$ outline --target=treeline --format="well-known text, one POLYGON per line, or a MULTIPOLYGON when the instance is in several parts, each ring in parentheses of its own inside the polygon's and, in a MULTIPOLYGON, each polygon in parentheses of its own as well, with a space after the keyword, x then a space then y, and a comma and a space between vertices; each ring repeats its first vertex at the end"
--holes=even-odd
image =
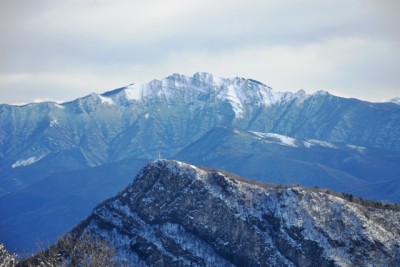
POLYGON ((387 203, 382 201, 377 201, 369 200, 364 198, 353 196, 352 194, 344 193, 340 193, 332 192, 331 190, 325 189, 326 190, 319 189, 319 191, 339 197, 350 202, 356 203, 366 207, 368 207, 387 210, 400 211, 400 205, 398 204, 387 203))
POLYGON ((318 186, 312 187, 306 187, 298 185, 285 185, 268 183, 242 177, 224 170, 215 169, 202 166, 200 166, 197 168, 213 173, 220 173, 227 177, 232 178, 235 180, 254 185, 259 186, 263 188, 268 188, 280 190, 285 190, 289 188, 300 187, 306 190, 311 190, 309 191, 324 193, 332 195, 343 199, 347 201, 359 204, 363 206, 368 207, 387 210, 400 211, 400 205, 398 204, 387 203, 382 201, 376 201, 370 200, 356 196, 346 193, 340 193, 332 191, 333 190, 319 188, 318 186))
POLYGON ((39 252, 17 263, 15 266, 25 266, 29 267, 44 266, 70 266, 93 267, 112 267, 117 265, 114 261, 115 250, 106 240, 87 234, 85 234, 79 237, 72 235, 67 235, 60 238, 56 243, 56 244, 47 249, 45 248, 40 248, 39 252))

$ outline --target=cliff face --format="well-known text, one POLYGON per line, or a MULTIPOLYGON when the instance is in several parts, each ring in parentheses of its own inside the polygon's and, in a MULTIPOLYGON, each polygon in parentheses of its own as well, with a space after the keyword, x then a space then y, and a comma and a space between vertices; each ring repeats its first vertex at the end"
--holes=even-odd
POLYGON ((100 204, 88 218, 72 231, 76 234, 89 233, 109 240, 115 248, 117 261, 132 264, 154 266, 252 266, 395 266, 400 264, 400 212, 363 206, 332 195, 298 187, 280 189, 263 185, 252 184, 232 176, 218 172, 208 171, 176 161, 159 160, 148 165, 140 172, 131 185, 114 197, 100 204))

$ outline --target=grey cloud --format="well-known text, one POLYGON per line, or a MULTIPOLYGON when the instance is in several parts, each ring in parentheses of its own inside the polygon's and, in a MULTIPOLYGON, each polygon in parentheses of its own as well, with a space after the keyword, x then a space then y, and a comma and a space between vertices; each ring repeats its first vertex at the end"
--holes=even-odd
MULTIPOLYGON (((127 75, 156 78, 160 74, 170 70, 174 72, 202 67, 202 71, 214 70, 201 60, 202 55, 222 61, 220 72, 227 73, 222 69, 230 69, 232 74, 259 76, 261 71, 269 69, 257 63, 246 64, 246 69, 240 66, 223 66, 223 62, 229 62, 229 56, 234 56, 244 51, 256 51, 262 47, 271 50, 281 48, 304 53, 304 48, 314 44, 325 44, 337 40, 358 39, 366 41, 361 49, 375 49, 377 41, 384 44, 385 53, 367 53, 355 50, 355 55, 364 58, 342 67, 348 71, 348 75, 341 75, 339 66, 333 67, 332 77, 340 77, 334 81, 326 78, 327 84, 322 87, 338 86, 343 88, 350 83, 363 83, 365 74, 375 71, 380 74, 376 81, 386 80, 387 88, 392 87, 394 82, 399 82, 399 78, 393 77, 393 69, 399 68, 399 51, 389 48, 397 45, 399 32, 394 25, 398 25, 399 19, 394 10, 398 5, 396 1, 346 1, 258 1, 254 0, 214 1, 163 1, 159 0, 141 1, 39 1, 6 1, 0 3, 1 26, 0 31, 3 40, 0 44, 0 77, 8 75, 29 74, 39 77, 45 77, 46 73, 88 73, 92 77, 103 77, 109 75, 112 81, 127 75), (192 65, 179 61, 189 57, 192 65), (375 63, 379 68, 364 68, 375 63), (376 71, 381 68, 387 71, 376 71)), ((319 60, 314 60, 316 73, 321 61, 334 59, 335 55, 328 55, 330 49, 318 51, 319 60)), ((0 92, 11 86, 23 86, 22 79, 20 83, 0 82, 0 92)), ((265 59, 268 64, 279 64, 279 58, 268 54, 265 59)), ((312 85, 312 66, 305 72, 312 85)), ((294 60, 281 55, 288 65, 295 64, 294 60)), ((276 77, 288 76, 283 73, 275 73, 276 77)), ((336 50, 338 54, 345 53, 348 49, 344 51, 336 50)), ((253 59, 242 57, 242 62, 253 59)), ((65 90, 60 80, 59 89, 65 90)), ((57 87, 57 81, 53 81, 52 87, 57 87)), ((269 78, 272 73, 265 73, 269 78)))

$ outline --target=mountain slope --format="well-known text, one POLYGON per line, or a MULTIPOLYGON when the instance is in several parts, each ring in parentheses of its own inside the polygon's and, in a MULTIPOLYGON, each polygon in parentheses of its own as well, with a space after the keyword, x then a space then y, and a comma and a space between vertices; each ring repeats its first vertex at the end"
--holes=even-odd
POLYGON ((130 159, 93 168, 89 168, 53 174, 36 183, 18 191, 0 197, 0 234, 1 240, 7 247, 9 251, 16 251, 23 253, 38 250, 38 240, 44 244, 53 243, 60 236, 70 229, 90 213, 97 203, 112 196, 129 184, 131 180, 148 161, 141 159, 130 159))
POLYGON ((303 90, 296 93, 274 92, 270 87, 250 79, 237 78, 229 79, 219 78, 206 73, 196 73, 192 78, 176 74, 161 80, 154 80, 146 84, 135 84, 99 95, 93 94, 67 103, 59 104, 47 102, 20 106, 0 105, 0 193, 13 192, 37 181, 55 172, 98 166, 107 163, 134 157, 153 159, 160 154, 171 159, 184 148, 198 139, 215 126, 226 125, 244 130, 265 133, 271 132, 306 140, 311 139, 370 147, 376 147, 396 150, 400 150, 400 106, 389 103, 378 104, 336 97, 324 92, 307 95, 303 90), (39 167, 37 171, 19 176, 19 168, 42 163, 49 168, 39 167))
POLYGON ((326 193, 295 187, 281 189, 258 184, 251 184, 241 179, 217 172, 204 170, 176 161, 159 160, 148 165, 140 172, 131 185, 114 197, 100 204, 88 218, 73 230, 73 234, 81 235, 87 233, 104 238, 112 243, 116 250, 118 261, 145 266, 187 266, 192 264, 203 266, 371 266, 394 266, 400 264, 400 211, 367 207, 326 193))
POLYGON ((250 132, 224 126, 216 126, 195 142, 186 147, 176 155, 176 159, 190 162, 197 165, 215 168, 222 168, 231 172, 257 180, 279 184, 299 184, 304 186, 313 187, 329 188, 336 191, 354 194, 371 199, 393 202, 400 202, 399 194, 395 192, 379 195, 383 188, 376 185, 381 182, 388 181, 395 183, 400 182, 400 169, 398 163, 400 159, 400 153, 395 151, 355 146, 316 140, 303 140, 272 133, 250 132))
MULTIPOLYGON (((38 238, 53 239, 64 233, 51 230, 52 236, 35 231, 35 225, 39 225, 49 215, 49 211, 73 210, 79 198, 91 203, 98 203, 99 197, 108 198, 116 192, 114 187, 99 188, 94 185, 99 177, 99 184, 108 179, 110 183, 118 178, 125 181, 135 174, 130 172, 125 177, 112 175, 115 166, 124 161, 136 160, 141 163, 162 156, 230 170, 244 176, 262 180, 265 176, 279 184, 285 183, 325 187, 373 199, 400 202, 396 189, 400 182, 398 162, 400 147, 400 106, 392 103, 379 104, 337 97, 321 91, 308 96, 303 90, 296 93, 278 92, 259 82, 250 79, 236 78, 219 78, 207 73, 196 73, 191 77, 175 74, 160 80, 154 80, 144 84, 134 84, 101 94, 92 94, 72 101, 59 104, 49 102, 32 104, 22 106, 0 105, 0 213, 8 216, 0 216, 0 226, 7 235, 12 228, 14 233, 6 238, 18 244, 18 249, 23 250, 31 247, 32 236, 25 233, 38 233, 38 238), (93 190, 85 195, 76 194, 72 189, 82 183, 85 187, 85 180, 89 180, 93 190), (65 185, 69 182, 64 173, 77 174, 71 187, 65 185), (50 185, 60 194, 54 195, 45 190, 44 182, 50 185), (293 140, 303 145, 291 146, 275 140, 293 140), (224 132, 218 137, 218 128, 234 129, 240 133, 224 132), (33 203, 39 203, 31 217, 26 212, 33 203), (102 168, 109 176, 98 176, 97 168, 102 168), (336 149, 323 148, 322 144, 334 143, 336 149), (60 199, 69 199, 63 203, 60 210, 60 199), (307 142, 311 149, 304 147, 307 142)), ((62 230, 72 227, 75 220, 64 220, 62 230)), ((82 204, 82 213, 88 214, 92 206, 82 204)), ((6 240, 5 234, 1 233, 0 240, 6 240)))
POLYGON ((229 79, 218 78, 206 73, 198 73, 191 77, 173 75, 162 80, 155 80, 145 84, 133 85, 99 95, 93 94, 64 104, 47 103, 31 104, 24 106, 0 105, 0 151, 1 167, 5 169, 17 166, 17 162, 28 164, 51 156, 55 153, 61 153, 78 150, 84 159, 80 162, 89 166, 97 166, 113 160, 121 160, 128 155, 140 157, 154 158, 160 153, 170 157, 212 128, 218 125, 228 125, 241 129, 262 132, 272 132, 302 139, 314 139, 363 146, 368 146, 399 150, 400 120, 400 106, 389 103, 369 103, 354 99, 343 99, 321 91, 310 96, 301 91, 297 93, 287 93, 275 92, 270 88, 256 81, 239 78, 229 79))

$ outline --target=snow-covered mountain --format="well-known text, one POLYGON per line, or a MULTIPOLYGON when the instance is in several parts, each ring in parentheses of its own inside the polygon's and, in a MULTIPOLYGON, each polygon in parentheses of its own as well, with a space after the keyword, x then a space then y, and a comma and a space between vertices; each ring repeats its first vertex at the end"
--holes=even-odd
POLYGON ((151 102, 158 98, 170 104, 174 104, 179 100, 188 103, 201 105, 199 95, 207 96, 209 100, 230 103, 237 119, 244 116, 245 111, 249 109, 249 105, 260 107, 265 107, 284 102, 290 102, 297 98, 304 99, 307 97, 304 91, 300 91, 297 93, 283 92, 275 92, 269 87, 255 80, 240 78, 229 79, 217 77, 207 73, 197 73, 192 77, 188 77, 183 75, 175 74, 163 80, 154 80, 145 84, 131 84, 125 88, 103 94, 98 96, 101 102, 107 104, 111 105, 115 104, 120 106, 137 102, 151 102))
POLYGON ((392 99, 391 98, 390 102, 400 105, 400 97, 397 97, 392 99))
POLYGON ((207 170, 177 161, 160 160, 149 164, 140 172, 131 185, 114 197, 98 205, 93 213, 70 233, 81 237, 86 234, 106 239, 115 248, 117 265, 154 266, 361 266, 398 266, 400 262, 400 211, 392 210, 390 206, 384 207, 373 207, 375 203, 359 203, 353 199, 347 200, 342 196, 331 193, 297 187, 282 188, 254 183, 221 172, 207 170))
POLYGON ((257 81, 241 78, 219 78, 207 73, 196 73, 191 77, 175 74, 160 80, 154 80, 144 84, 134 84, 101 94, 93 94, 65 103, 34 103, 22 106, 0 105, 0 213, 7 216, 0 216, 0 241, 4 241, 10 250, 33 248, 37 239, 54 239, 75 224, 101 200, 110 196, 128 184, 128 180, 148 161, 161 157, 194 162, 198 164, 226 169, 257 180, 325 187, 377 200, 400 202, 399 186, 400 138, 400 107, 391 103, 371 103, 353 99, 340 98, 323 91, 311 95, 301 91, 296 93, 278 92, 257 81), (79 212, 70 212, 79 202, 79 212), (65 218, 53 214, 69 214, 65 218), (121 170, 128 170, 125 177, 121 170), (51 216, 51 220, 42 219, 51 216))
POLYGON ((195 140, 211 128, 218 125, 229 125, 242 129, 260 132, 270 132, 305 139, 312 139, 349 144, 400 150, 398 139, 400 127, 398 123, 400 108, 385 104, 370 103, 352 99, 339 98, 322 91, 308 96, 303 90, 296 93, 275 92, 269 87, 259 82, 249 79, 238 78, 230 79, 217 78, 208 73, 198 73, 191 77, 175 74, 160 81, 154 80, 146 84, 135 84, 99 95, 92 94, 74 101, 61 104, 47 102, 20 106, 0 105, 0 156, 2 168, 20 167, 52 158, 52 164, 63 161, 65 157, 71 158, 71 154, 80 160, 72 164, 77 168, 84 166, 97 166, 107 162, 122 159, 128 155, 149 158, 154 158, 160 153, 166 156, 172 156, 183 147, 195 140))

